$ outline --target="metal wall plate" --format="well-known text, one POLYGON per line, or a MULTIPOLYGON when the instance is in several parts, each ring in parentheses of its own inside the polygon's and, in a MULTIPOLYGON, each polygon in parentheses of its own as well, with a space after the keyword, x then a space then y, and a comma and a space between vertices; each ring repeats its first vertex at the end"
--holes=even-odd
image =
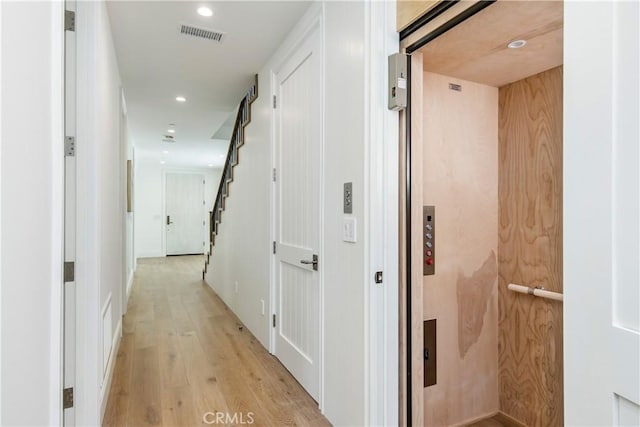
POLYGON ((347 182, 349 183, 344 183, 343 190, 343 212, 349 214, 353 213, 353 195, 352 182, 347 182))
POLYGON ((435 232, 435 206, 423 206, 423 225, 422 229, 423 239, 423 275, 431 275, 435 274, 435 257, 436 253, 435 232))
POLYGON ((424 379, 424 387, 435 385, 437 381, 437 319, 432 319, 423 321, 424 365, 423 364, 424 379))

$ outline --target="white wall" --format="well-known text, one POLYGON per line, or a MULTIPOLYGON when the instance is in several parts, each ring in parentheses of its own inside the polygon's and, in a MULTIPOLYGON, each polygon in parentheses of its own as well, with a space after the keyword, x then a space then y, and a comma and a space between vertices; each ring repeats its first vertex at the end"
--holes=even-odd
POLYGON ((202 174, 205 178, 205 234, 202 238, 205 242, 205 253, 209 249, 209 217, 208 212, 212 209, 218 187, 221 169, 201 168, 175 167, 170 166, 170 161, 164 165, 160 164, 156 156, 150 155, 144 151, 136 150, 135 177, 134 181, 135 191, 134 205, 135 217, 135 244, 136 258, 155 257, 162 257, 166 256, 165 237, 165 192, 164 175, 169 172, 202 174))
POLYGON ((366 328, 368 288, 371 282, 366 273, 369 263, 367 227, 366 205, 368 148, 365 136, 365 117, 368 112, 365 43, 367 6, 365 2, 323 2, 314 5, 259 74, 259 96, 252 108, 252 122, 246 129, 247 142, 240 149, 240 163, 236 169, 206 278, 209 283, 264 346, 269 346, 270 316, 260 316, 259 299, 268 303, 271 268, 271 119, 272 115, 270 77, 271 70, 281 61, 319 8, 323 14, 324 76, 325 85, 324 114, 324 247, 319 257, 324 275, 324 388, 321 399, 323 412, 334 425, 363 425, 367 417, 367 385, 366 328), (357 244, 342 242, 342 192, 344 182, 353 182, 354 213, 360 232, 357 244), (234 284, 237 280, 239 292, 234 293, 234 284))
MULTIPOLYGON (((133 282, 133 275, 136 268, 135 259, 134 231, 135 215, 135 211, 132 206, 133 212, 126 212, 126 201, 124 206, 125 224, 124 260, 125 270, 124 268, 125 291, 128 297, 124 299, 123 313, 126 313, 126 304, 133 282)), ((123 196, 126 200, 127 194, 127 161, 132 161, 132 173, 131 178, 133 183, 135 175, 135 159, 134 146, 127 124, 127 118, 124 114, 123 121, 124 128, 122 136, 124 140, 122 145, 124 157, 122 161, 123 169, 122 180, 123 178, 122 186, 123 196)), ((135 188, 132 184, 132 204, 135 199, 135 188)))
POLYGON ((2 296, 0 341, 2 350, 0 370, 2 374, 0 391, 2 412, 1 425, 56 425, 60 423, 61 358, 62 220, 62 154, 63 150, 62 91, 62 2, 2 2, 1 41, 1 153, 1 204, 2 233, 0 238, 2 271, 0 276, 2 296))
POLYGON ((326 2, 325 7, 325 196, 324 253, 325 257, 325 312, 324 316, 325 340, 325 377, 324 381, 325 395, 324 410, 328 418, 336 425, 363 425, 365 414, 365 316, 366 288, 369 282, 365 276, 368 236, 364 233, 359 233, 359 240, 356 244, 342 242, 342 188, 344 182, 353 182, 353 214, 361 231, 366 229, 365 216, 365 165, 367 149, 365 138, 365 65, 364 47, 365 27, 365 2, 326 2))
POLYGON ((114 351, 120 336, 123 297, 125 218, 126 202, 123 187, 123 153, 126 149, 121 146, 121 82, 105 2, 78 2, 76 19, 77 49, 77 147, 76 151, 77 173, 77 247, 76 272, 77 294, 77 329, 76 422, 80 424, 100 424, 100 410, 105 406, 110 369, 115 359, 114 351))

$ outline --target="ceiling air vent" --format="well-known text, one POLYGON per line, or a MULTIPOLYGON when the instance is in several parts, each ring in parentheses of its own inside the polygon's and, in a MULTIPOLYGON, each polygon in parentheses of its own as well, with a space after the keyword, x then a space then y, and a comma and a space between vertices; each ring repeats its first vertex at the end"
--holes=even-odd
POLYGON ((202 38, 219 42, 222 42, 223 36, 224 38, 224 33, 219 32, 203 28, 201 28, 189 25, 181 24, 180 29, 181 34, 189 35, 195 37, 202 38))
POLYGON ((169 142, 171 143, 176 142, 175 139, 176 138, 172 135, 164 135, 163 139, 161 140, 164 142, 169 142))

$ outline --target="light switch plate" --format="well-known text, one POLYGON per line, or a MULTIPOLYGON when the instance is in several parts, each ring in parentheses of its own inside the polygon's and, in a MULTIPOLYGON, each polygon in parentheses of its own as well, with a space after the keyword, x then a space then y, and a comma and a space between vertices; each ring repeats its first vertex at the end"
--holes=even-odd
POLYGON ((350 217, 345 217, 343 220, 343 241, 355 243, 357 240, 357 225, 356 218, 350 217))

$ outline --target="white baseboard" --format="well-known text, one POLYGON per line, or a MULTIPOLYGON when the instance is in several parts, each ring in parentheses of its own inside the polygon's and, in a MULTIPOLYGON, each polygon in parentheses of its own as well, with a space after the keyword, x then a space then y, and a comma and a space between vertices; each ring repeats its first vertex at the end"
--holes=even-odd
POLYGON ((121 340, 122 332, 122 316, 119 320, 114 334, 112 347, 107 368, 102 387, 100 391, 100 425, 102 425, 106 408, 108 401, 109 393, 112 381, 113 373, 121 340))

